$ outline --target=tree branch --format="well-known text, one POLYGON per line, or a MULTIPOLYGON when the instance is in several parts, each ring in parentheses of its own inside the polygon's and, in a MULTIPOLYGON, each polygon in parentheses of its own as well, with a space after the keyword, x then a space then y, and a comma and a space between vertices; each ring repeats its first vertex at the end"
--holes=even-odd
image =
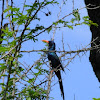
POLYGON ((51 81, 53 74, 53 72, 51 70, 49 76, 48 80, 48 84, 47 95, 46 100, 49 100, 49 96, 51 85, 51 81))

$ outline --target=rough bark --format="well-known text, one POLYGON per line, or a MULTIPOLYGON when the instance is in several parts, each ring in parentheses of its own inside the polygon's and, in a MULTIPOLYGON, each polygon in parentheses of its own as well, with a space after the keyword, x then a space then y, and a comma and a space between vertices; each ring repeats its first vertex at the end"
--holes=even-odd
MULTIPOLYGON (((85 4, 90 6, 87 7, 88 14, 90 18, 90 20, 94 21, 93 22, 98 24, 98 27, 92 25, 91 24, 90 29, 92 33, 92 37, 91 41, 93 41, 93 39, 98 38, 95 42, 91 43, 91 47, 95 46, 96 45, 100 45, 100 6, 99 8, 100 4, 100 0, 85 0, 85 4)), ((91 63, 96 76, 98 79, 100 83, 100 49, 94 49, 96 50, 92 50, 90 51, 90 55, 89 59, 91 63)))

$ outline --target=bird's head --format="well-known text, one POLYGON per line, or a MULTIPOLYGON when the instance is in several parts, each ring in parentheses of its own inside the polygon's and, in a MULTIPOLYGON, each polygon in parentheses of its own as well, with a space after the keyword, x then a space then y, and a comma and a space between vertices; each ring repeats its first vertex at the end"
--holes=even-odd
POLYGON ((54 41, 53 41, 41 40, 44 42, 48 43, 49 46, 48 47, 49 50, 55 50, 55 45, 54 41))

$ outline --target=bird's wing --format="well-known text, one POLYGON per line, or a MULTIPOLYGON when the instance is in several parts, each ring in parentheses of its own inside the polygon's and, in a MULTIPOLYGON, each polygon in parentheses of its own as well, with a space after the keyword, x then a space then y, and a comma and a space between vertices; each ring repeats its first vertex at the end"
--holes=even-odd
POLYGON ((59 58, 56 53, 52 52, 51 54, 51 51, 48 55, 48 59, 52 62, 50 63, 55 63, 56 67, 58 66, 58 68, 61 68, 64 72, 64 69, 59 59, 59 58))
POLYGON ((55 58, 58 64, 59 63, 58 67, 59 65, 60 67, 64 72, 64 69, 59 59, 59 58, 55 52, 55 58))

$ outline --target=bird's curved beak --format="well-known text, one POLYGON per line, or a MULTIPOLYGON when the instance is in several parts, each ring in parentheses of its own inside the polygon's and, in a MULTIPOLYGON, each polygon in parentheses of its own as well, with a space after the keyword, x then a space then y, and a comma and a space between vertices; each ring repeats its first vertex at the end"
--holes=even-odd
POLYGON ((45 40, 41 40, 44 42, 49 43, 49 41, 45 40))

